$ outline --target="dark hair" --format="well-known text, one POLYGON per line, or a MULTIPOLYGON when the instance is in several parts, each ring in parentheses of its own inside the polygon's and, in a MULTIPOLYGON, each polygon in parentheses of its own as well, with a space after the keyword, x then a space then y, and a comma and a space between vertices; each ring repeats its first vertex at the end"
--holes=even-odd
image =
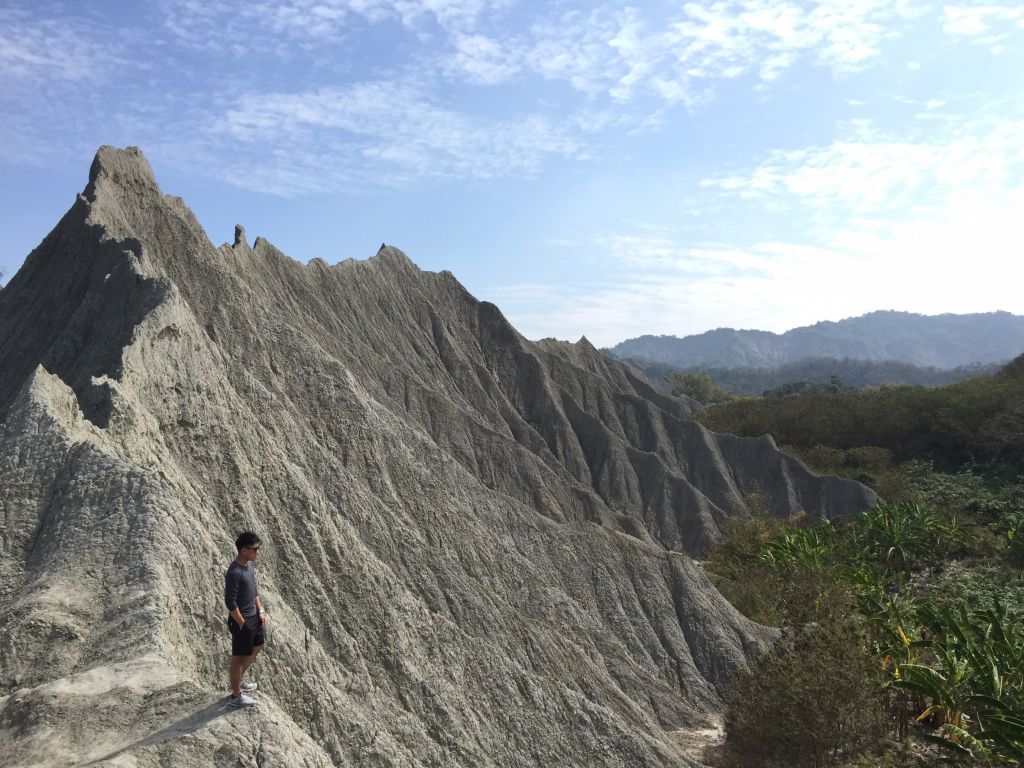
POLYGON ((245 548, 257 545, 261 543, 261 541, 257 534, 251 531, 241 532, 235 542, 238 552, 245 548))

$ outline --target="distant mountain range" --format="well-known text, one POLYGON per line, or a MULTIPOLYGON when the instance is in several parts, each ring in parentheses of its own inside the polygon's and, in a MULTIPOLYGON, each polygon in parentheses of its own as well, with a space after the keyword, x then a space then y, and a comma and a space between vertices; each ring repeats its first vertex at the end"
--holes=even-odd
POLYGON ((647 335, 625 341, 605 351, 618 358, 664 364, 676 369, 703 367, 726 368, 775 368, 810 357, 901 362, 923 367, 949 369, 976 364, 990 364, 1009 360, 1024 352, 1024 317, 1005 312, 929 316, 899 311, 878 311, 835 322, 827 321, 777 334, 765 331, 723 328, 685 337, 647 335))

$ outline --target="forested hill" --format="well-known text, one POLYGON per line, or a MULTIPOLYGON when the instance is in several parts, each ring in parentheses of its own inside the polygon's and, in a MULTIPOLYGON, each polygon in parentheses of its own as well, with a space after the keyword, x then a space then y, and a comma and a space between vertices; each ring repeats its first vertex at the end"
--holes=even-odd
POLYGON ((1001 312, 956 315, 946 314, 931 316, 895 311, 879 311, 835 322, 827 321, 777 334, 765 331, 723 328, 685 337, 647 335, 624 341, 607 351, 621 359, 635 359, 663 363, 678 369, 700 366, 731 368, 749 367, 760 368, 775 367, 810 357, 822 357, 896 361, 948 369, 976 363, 997 363, 1011 359, 1024 352, 1024 316, 1001 312))
POLYGON ((1001 465, 1010 475, 1024 471, 1024 354, 993 375, 977 377, 934 389, 906 387, 886 388, 871 392, 843 392, 780 398, 744 398, 707 409, 701 416, 702 423, 715 431, 741 435, 772 435, 778 443, 805 450, 824 445, 844 449, 871 446, 886 449, 896 461, 925 458, 950 471, 969 464, 1001 465))
POLYGON ((950 369, 916 366, 911 364, 888 360, 884 361, 826 358, 806 358, 772 368, 748 367, 737 368, 694 366, 680 370, 668 364, 634 359, 628 361, 646 374, 652 382, 666 391, 671 391, 671 378, 673 374, 701 373, 706 375, 716 388, 738 395, 761 395, 768 391, 796 382, 808 382, 812 384, 829 384, 836 376, 847 388, 860 389, 893 385, 905 385, 931 387, 941 386, 977 376, 995 373, 1001 364, 973 364, 950 369))

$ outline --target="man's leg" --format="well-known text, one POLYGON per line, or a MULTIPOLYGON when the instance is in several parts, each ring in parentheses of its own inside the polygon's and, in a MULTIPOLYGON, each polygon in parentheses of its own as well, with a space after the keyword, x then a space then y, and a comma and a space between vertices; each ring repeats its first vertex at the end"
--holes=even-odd
POLYGON ((250 667, 262 650, 264 646, 260 645, 254 646, 252 655, 245 657, 241 657, 243 661, 239 678, 239 685, 250 667))
POLYGON ((241 695, 241 690, 240 685, 246 670, 254 656, 230 656, 229 674, 233 697, 241 695))
POLYGON ((263 625, 261 624, 254 629, 252 639, 252 654, 246 660, 243 666, 242 672, 243 678, 249 668, 263 649, 265 642, 265 637, 263 625))

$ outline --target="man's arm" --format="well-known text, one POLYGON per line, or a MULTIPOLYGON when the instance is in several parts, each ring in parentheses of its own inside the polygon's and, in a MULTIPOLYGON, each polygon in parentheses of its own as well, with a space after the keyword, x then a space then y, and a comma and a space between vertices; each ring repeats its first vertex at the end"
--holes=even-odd
POLYGON ((244 618, 237 604, 237 596, 239 588, 239 574, 230 570, 225 575, 225 603, 229 611, 229 614, 240 628, 245 626, 244 618))
POLYGON ((258 612, 260 626, 261 625, 265 624, 266 620, 265 612, 262 606, 260 596, 257 594, 255 598, 255 602, 258 612))

